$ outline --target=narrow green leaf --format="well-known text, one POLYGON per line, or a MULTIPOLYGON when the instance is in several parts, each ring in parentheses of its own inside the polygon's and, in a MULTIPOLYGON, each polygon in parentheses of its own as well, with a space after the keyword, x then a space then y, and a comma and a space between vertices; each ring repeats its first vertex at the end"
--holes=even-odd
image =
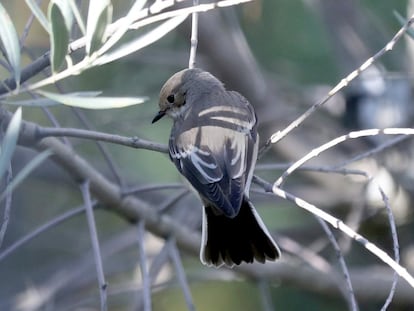
POLYGON ((88 55, 92 54, 100 48, 106 39, 104 36, 107 25, 111 22, 112 16, 112 5, 110 0, 90 0, 89 5, 87 22, 86 35, 87 42, 86 45, 86 51, 88 55))
POLYGON ((140 12, 145 5, 148 0, 136 0, 125 17, 121 19, 121 21, 117 29, 105 43, 98 51, 99 55, 102 55, 118 42, 129 29, 129 27, 137 18, 140 14, 140 12))
POLYGON ((144 97, 84 97, 65 94, 59 94, 53 93, 37 90, 36 92, 39 94, 68 106, 78 107, 88 109, 107 109, 120 108, 138 104, 143 103, 148 98, 144 97))
POLYGON ((50 156, 53 154, 50 150, 46 150, 41 153, 37 155, 16 175, 3 193, 1 193, 0 198, 0 202, 4 199, 6 195, 14 190, 31 172, 50 156))
POLYGON ((10 64, 17 88, 20 83, 20 52, 19 39, 16 31, 10 17, 5 9, 0 2, 0 38, 3 44, 9 64, 10 64))
POLYGON ((44 14, 38 5, 35 1, 36 0, 25 0, 27 5, 30 9, 33 14, 37 19, 41 25, 46 31, 46 32, 50 33, 50 27, 49 22, 44 14))
POLYGON ((64 19, 65 24, 67 29, 69 32, 70 33, 72 26, 74 18, 72 8, 69 0, 52 0, 59 8, 64 19))
POLYGON ((69 34, 65 24, 63 16, 58 6, 51 1, 49 8, 48 13, 51 24, 51 32, 50 36, 51 46, 51 55, 50 53, 52 72, 56 73, 63 64, 68 51, 69 38, 69 34))
POLYGON ((163 23, 154 29, 141 36, 136 39, 124 44, 117 49, 111 52, 106 53, 97 59, 93 64, 96 65, 102 65, 116 60, 139 50, 157 41, 168 33, 174 29, 179 25, 187 18, 188 14, 182 14, 184 15, 179 15, 172 18, 163 23))
MULTIPOLYGON (((6 100, 1 103, 3 103, 9 105, 18 106, 39 107, 45 107, 57 105, 61 105, 61 103, 55 100, 49 98, 45 98, 43 97, 41 98, 37 98, 25 100, 12 101, 6 100)), ((84 98, 98 96, 103 92, 99 91, 86 91, 84 92, 78 92, 68 93, 67 95, 75 96, 80 97, 86 97, 84 98)))
POLYGON ((3 101, 2 103, 16 106, 31 107, 46 107, 61 104, 53 100, 46 98, 35 98, 37 99, 33 99, 14 101, 3 101))
POLYGON ((52 70, 55 74, 63 64, 68 51, 68 47, 69 43, 71 26, 73 22, 73 17, 71 8, 67 1, 63 0, 54 0, 50 2, 48 10, 48 15, 51 25, 51 31, 50 35, 51 39, 51 64, 52 70))
MULTIPOLYGON (((401 15, 396 11, 395 10, 393 11, 394 15, 397 19, 401 25, 402 26, 408 21, 401 15)), ((411 27, 407 29, 407 33, 411 39, 414 39, 414 31, 412 27, 411 27)))
POLYGON ((14 114, 9 124, 7 129, 1 146, 0 155, 0 177, 2 177, 7 169, 12 157, 14 151, 16 146, 19 133, 21 124, 22 112, 20 106, 14 114))

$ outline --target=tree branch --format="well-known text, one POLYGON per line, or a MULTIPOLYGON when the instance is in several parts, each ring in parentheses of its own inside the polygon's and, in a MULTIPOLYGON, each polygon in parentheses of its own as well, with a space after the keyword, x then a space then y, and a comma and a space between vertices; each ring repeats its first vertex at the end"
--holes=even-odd
MULTIPOLYGON (((120 187, 112 183, 73 150, 53 137, 39 138, 37 125, 26 121, 22 121, 22 129, 19 139, 19 144, 30 148, 34 148, 41 151, 50 149, 54 154, 52 158, 78 183, 89 179, 91 192, 106 208, 117 213, 128 220, 135 222, 142 219, 145 223, 147 230, 162 238, 174 237, 179 248, 193 255, 198 256, 200 241, 200 234, 185 227, 169 216, 160 214, 155 207, 145 201, 132 196, 124 196, 120 187)), ((311 268, 300 268, 282 261, 276 263, 241 265, 232 270, 243 275, 248 278, 256 280, 265 278, 271 280, 280 280, 311 291, 336 296, 340 295, 334 275, 326 274, 311 268)), ((364 267, 364 273, 360 272, 356 273, 351 272, 351 277, 356 297, 362 300, 377 300, 384 299, 388 294, 393 275, 383 268, 381 273, 366 272, 364 267)), ((395 293, 395 301, 402 303, 414 303, 414 298, 411 287, 405 282, 400 282, 395 293)), ((10 114, 4 110, 0 114, 0 119, 8 123, 10 119, 10 114)))
POLYGON ((128 137, 112 134, 95 131, 72 128, 60 128, 42 127, 36 124, 32 123, 30 124, 35 127, 36 131, 36 135, 38 139, 48 137, 72 137, 107 142, 130 147, 135 148, 140 148, 164 153, 168 152, 168 148, 166 145, 150 141, 145 140, 135 136, 133 137, 128 137))
MULTIPOLYGON (((21 72, 20 84, 22 84, 42 71, 50 66, 50 52, 46 52, 46 53, 39 57, 33 62, 25 67, 21 72)), ((16 86, 15 78, 11 77, 2 81, 0 85, 0 95, 7 93, 11 90, 15 90, 16 86)))

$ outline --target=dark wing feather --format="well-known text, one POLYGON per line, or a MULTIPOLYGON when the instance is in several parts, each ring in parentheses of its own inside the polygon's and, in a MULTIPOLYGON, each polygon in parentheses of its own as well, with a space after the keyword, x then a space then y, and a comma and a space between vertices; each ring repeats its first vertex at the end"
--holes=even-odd
POLYGON ((227 194, 222 190, 226 188, 222 183, 229 179, 223 175, 225 173, 216 161, 216 159, 209 150, 205 146, 204 150, 189 145, 173 144, 170 143, 170 157, 180 172, 200 194, 202 198, 212 203, 220 209, 225 215, 234 215, 234 209, 230 199, 227 194))
POLYGON ((202 199, 214 206, 228 217, 233 217, 238 214, 241 204, 246 184, 246 176, 252 164, 252 156, 257 135, 251 133, 256 130, 256 119, 253 111, 245 99, 235 92, 226 92, 226 96, 219 96, 207 99, 217 104, 198 110, 194 109, 191 113, 198 114, 198 118, 193 118, 189 121, 176 122, 171 135, 169 145, 170 157, 178 169, 201 195, 202 199))

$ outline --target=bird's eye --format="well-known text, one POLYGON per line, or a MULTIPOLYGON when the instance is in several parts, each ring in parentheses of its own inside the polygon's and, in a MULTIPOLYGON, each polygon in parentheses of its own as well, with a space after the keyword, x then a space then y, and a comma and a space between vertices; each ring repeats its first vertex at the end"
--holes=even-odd
POLYGON ((172 94, 167 97, 167 101, 170 103, 174 103, 175 98, 173 94, 172 94))

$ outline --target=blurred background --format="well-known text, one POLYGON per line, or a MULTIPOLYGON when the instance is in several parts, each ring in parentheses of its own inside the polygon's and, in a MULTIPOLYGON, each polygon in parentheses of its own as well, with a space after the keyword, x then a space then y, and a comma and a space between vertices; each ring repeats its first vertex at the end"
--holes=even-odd
MULTIPOLYGON (((343 78, 386 45, 402 25, 393 12, 405 17, 411 14, 411 2, 404 0, 331 1, 327 0, 257 0, 234 7, 217 9, 200 15, 197 65, 218 77, 231 89, 239 91, 254 105, 259 120, 262 145, 275 132, 281 130, 311 106, 319 101, 343 78)), ((99 310, 99 295, 88 227, 84 213, 78 213, 17 246, 16 242, 28 236, 53 219, 82 206, 83 200, 78 186, 65 171, 52 161, 47 161, 33 172, 14 192, 9 224, 0 252, 0 310, 99 310), (17 249, 2 257, 11 246, 17 249)), ((203 267, 195 255, 180 250, 182 263, 196 310, 350 310, 343 291, 345 281, 335 279, 341 273, 336 253, 315 217, 291 203, 265 194, 260 186, 253 184, 251 197, 285 255, 273 273, 254 280, 237 271, 203 267)), ((388 197, 398 231, 402 265, 414 272, 414 226, 412 204, 414 197, 413 141, 408 137, 372 156, 357 160, 359 155, 381 148, 396 137, 376 136, 371 138, 351 140, 320 155, 310 162, 307 170, 302 170, 289 177, 283 188, 341 219, 392 256, 393 247, 386 208, 376 185, 380 184, 388 197), (361 170, 374 179, 341 173, 342 168, 361 170)), ((167 143, 171 124, 167 119, 152 126, 151 121, 157 111, 158 93, 165 80, 177 71, 188 66, 191 18, 149 47, 112 63, 91 69, 46 88, 55 92, 102 91, 105 96, 148 96, 146 103, 128 108, 95 111, 56 106, 48 108, 28 107, 23 108, 23 119, 48 127, 52 127, 51 114, 60 127, 83 128, 130 137, 134 136, 156 142, 167 143)), ((256 174, 273 183, 288 166, 315 148, 352 130, 393 127, 413 127, 413 40, 407 36, 398 42, 394 48, 285 138, 270 149, 258 162, 256 174)), ((133 189, 133 194, 194 231, 201 229, 201 203, 187 188, 166 154, 112 144, 103 144, 112 162, 112 170, 95 141, 69 138, 74 150, 105 176, 126 191, 133 189)), ((95 213, 109 295, 109 310, 143 310, 141 273, 137 226, 109 209, 98 208, 95 213)), ((391 286, 393 271, 354 241, 334 231, 350 273, 360 310, 381 310, 391 286)), ((176 270, 164 250, 165 240, 145 232, 145 251, 153 275, 151 292, 153 310, 188 310, 176 270)), ((49 36, 34 19, 22 49, 22 68, 49 50, 49 36)), ((1 0, 20 36, 24 31, 32 13, 24 1, 1 0)), ((401 279, 389 310, 412 310, 414 305, 413 290, 401 279)), ((12 161, 13 174, 20 171, 37 153, 31 149, 18 146, 12 161)), ((134 1, 113 1, 113 21, 125 16, 134 1)), ((76 1, 84 17, 87 15, 88 1, 76 1)), ((32 83, 51 74, 48 68, 27 82, 32 83)), ((126 36, 125 41, 151 29, 151 25, 126 36)), ((72 38, 81 37, 79 30, 74 26, 72 38)), ((48 1, 41 1, 42 11, 47 12, 48 1)), ((0 72, 2 81, 9 76, 3 68, 0 72)), ((175 4, 188 7, 189 1, 175 4)), ((80 51, 71 56, 76 60, 80 51)))

